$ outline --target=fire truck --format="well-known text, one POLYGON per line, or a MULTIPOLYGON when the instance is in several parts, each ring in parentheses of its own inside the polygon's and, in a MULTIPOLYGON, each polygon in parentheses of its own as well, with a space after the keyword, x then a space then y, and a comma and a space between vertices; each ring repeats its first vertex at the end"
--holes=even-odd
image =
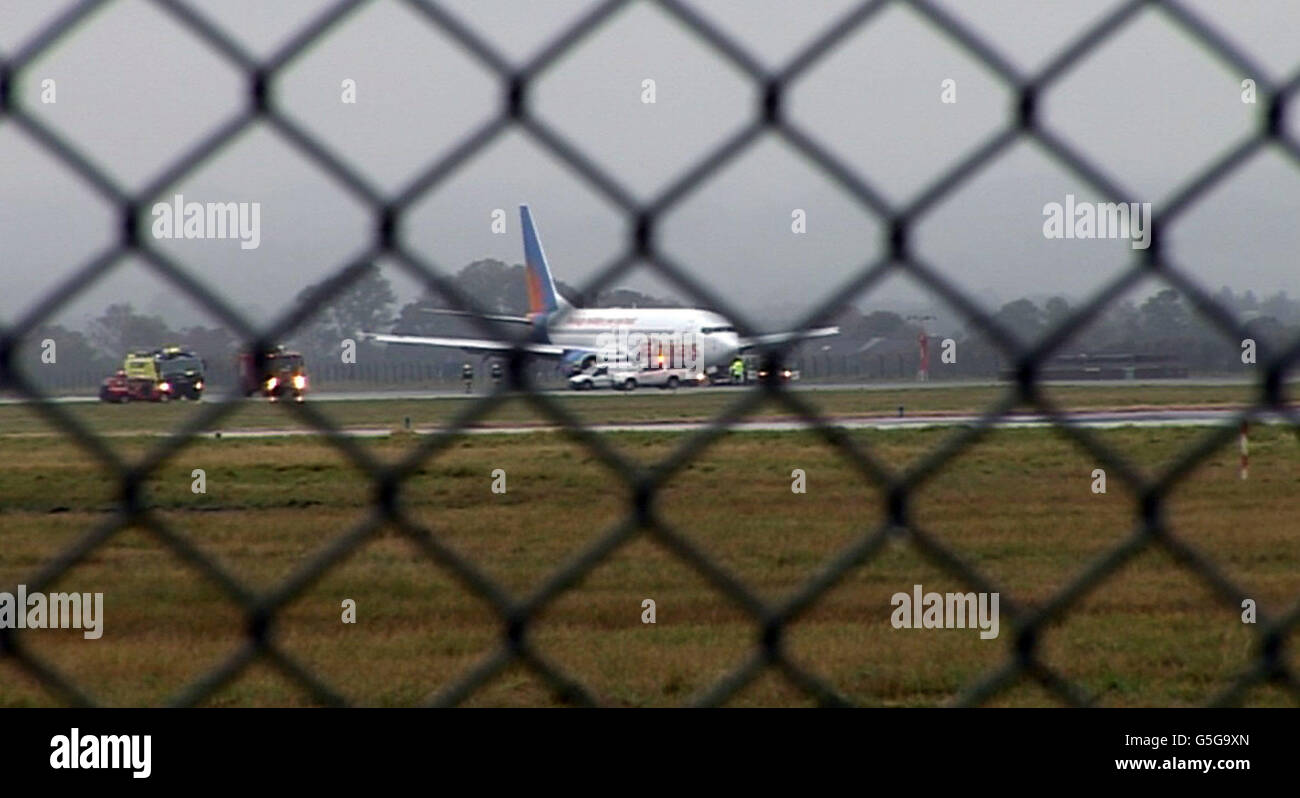
POLYGON ((122 368, 102 382, 99 396, 102 401, 118 403, 132 401, 166 402, 172 399, 200 400, 205 384, 205 363, 195 352, 175 346, 165 348, 132 350, 125 356, 122 368))
POLYGON ((247 350, 238 355, 238 369, 242 391, 246 397, 259 394, 272 400, 291 397, 296 401, 303 401, 308 385, 305 362, 301 353, 285 350, 282 346, 266 352, 263 366, 259 369, 255 355, 247 350))

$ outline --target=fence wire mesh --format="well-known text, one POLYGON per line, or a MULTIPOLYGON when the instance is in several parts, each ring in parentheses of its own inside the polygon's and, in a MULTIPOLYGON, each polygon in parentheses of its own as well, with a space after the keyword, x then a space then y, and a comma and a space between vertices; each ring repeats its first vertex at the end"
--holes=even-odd
MULTIPOLYGON (((341 693, 276 644, 272 632, 278 612, 384 527, 394 527, 493 609, 501 625, 501 644, 478 665, 431 696, 431 705, 457 705, 517 661, 536 673, 566 703, 596 704, 597 695, 530 644, 530 625, 543 610, 626 543, 645 535, 667 548, 750 616, 757 636, 745 662, 692 700, 708 705, 724 703, 771 667, 822 705, 851 704, 832 684, 791 659, 782 640, 787 627, 893 539, 901 539, 970 588, 1009 594, 909 516, 909 499, 1021 402, 1049 417, 1053 427, 1119 476, 1135 496, 1133 532, 1033 610, 1003 598, 1015 635, 1006 662, 962 690, 955 703, 979 705, 1026 676, 1067 705, 1088 705, 1091 696, 1041 659, 1040 634, 1141 551, 1161 548, 1235 610, 1248 593, 1165 522, 1165 499, 1187 474, 1235 435, 1238 424, 1268 412, 1300 424, 1283 397, 1284 375, 1300 354, 1298 340, 1259 369, 1258 394, 1233 422, 1212 430, 1155 477, 1148 477, 1052 403, 1040 390, 1039 365, 1135 283, 1151 277, 1182 293, 1228 338, 1249 337, 1237 320, 1190 279, 1162 246, 1160 232, 1267 146, 1300 165, 1300 145, 1285 129, 1286 110, 1300 86, 1300 72, 1279 83, 1196 12, 1174 0, 1131 0, 1109 10, 1032 75, 1014 66, 968 24, 931 0, 870 0, 860 3, 776 71, 767 70, 737 39, 685 0, 649 0, 751 80, 760 98, 751 120, 646 202, 531 110, 530 90, 541 75, 634 0, 607 0, 594 5, 522 67, 515 67, 496 46, 432 0, 400 0, 430 26, 464 46, 501 84, 500 110, 399 191, 388 196, 276 105, 275 79, 301 53, 343 26, 368 0, 342 0, 326 8, 264 61, 252 56, 241 43, 182 0, 150 0, 245 76, 247 103, 237 115, 210 132, 139 191, 130 192, 19 101, 14 82, 24 68, 71 36, 109 0, 82 0, 61 13, 0 63, 0 120, 14 125, 116 207, 121 218, 117 240, 0 332, 0 388, 15 391, 117 477, 116 511, 25 581, 31 591, 41 591, 127 527, 140 528, 215 583, 240 607, 247 623, 243 644, 172 698, 177 706, 201 703, 261 659, 325 705, 347 704, 341 693), (134 464, 125 460, 66 409, 48 398, 14 362, 22 338, 130 256, 139 257, 158 275, 226 324, 255 352, 264 352, 359 279, 383 255, 458 310, 486 313, 398 235, 407 209, 512 128, 523 131, 623 213, 631 223, 626 247, 581 292, 591 297, 641 262, 697 302, 732 318, 742 335, 754 332, 754 323, 656 245, 659 218, 771 131, 880 220, 888 233, 886 250, 801 321, 801 330, 826 324, 846 302, 893 274, 906 273, 967 318, 1014 364, 1015 379, 1002 399, 911 467, 897 471, 777 382, 746 393, 660 463, 648 468, 630 462, 555 400, 534 388, 520 347, 509 352, 508 383, 475 403, 395 464, 382 464, 309 403, 294 407, 297 413, 368 477, 374 489, 369 515, 269 591, 255 592, 194 546, 150 506, 143 484, 161 464, 236 408, 235 400, 210 404, 134 464), (1156 9, 1222 62, 1257 81, 1263 111, 1254 134, 1189 179, 1153 217, 1151 244, 1125 270, 1037 343, 1027 346, 913 250, 911 233, 934 206, 1020 140, 1030 138, 1100 197, 1114 203, 1137 201, 1118 179, 1041 123, 1037 111, 1055 83, 1149 8, 1156 9), (265 328, 255 326, 224 298, 198 282, 140 232, 142 212, 258 122, 266 123, 369 208, 375 222, 369 250, 265 328), (522 396, 625 481, 633 496, 627 515, 525 597, 515 596, 409 516, 400 499, 403 481, 513 394, 522 396), (662 518, 654 506, 658 489, 750 411, 769 398, 787 407, 888 498, 884 517, 782 602, 766 601, 662 518), (900 207, 806 132, 784 109, 789 85, 891 5, 907 5, 1015 92, 1006 123, 906 205, 900 207)), ((1213 704, 1235 704, 1251 687, 1269 681, 1300 697, 1300 681, 1283 660, 1284 639, 1300 621, 1300 600, 1283 614, 1260 616, 1252 662, 1212 699, 1213 704)), ((69 704, 94 705, 94 697, 25 645, 18 631, 0 628, 0 652, 69 704)), ((763 350, 770 368, 795 344, 786 342, 763 350)), ((473 321, 489 336, 500 334, 478 314, 473 321)))

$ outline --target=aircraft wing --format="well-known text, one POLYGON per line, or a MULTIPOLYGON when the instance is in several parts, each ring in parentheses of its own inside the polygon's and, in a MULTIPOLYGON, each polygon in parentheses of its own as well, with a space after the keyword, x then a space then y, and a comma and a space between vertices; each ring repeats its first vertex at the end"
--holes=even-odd
POLYGON ((443 309, 421 308, 423 312, 436 315, 440 315, 464 317, 476 317, 494 321, 525 324, 532 324, 532 320, 525 316, 521 316, 494 314, 483 314, 452 309, 443 309))
MULTIPOLYGON (((415 345, 452 348, 467 350, 507 352, 515 348, 515 344, 506 341, 455 337, 421 336, 370 333, 362 332, 361 337, 380 343, 415 345)), ((525 351, 535 355, 561 357, 567 352, 574 351, 573 347, 568 348, 556 345, 527 342, 522 342, 518 346, 525 351)))
POLYGON ((739 339, 739 349, 743 351, 762 346, 827 337, 838 335, 840 331, 838 326, 827 327, 776 333, 763 334, 739 339))

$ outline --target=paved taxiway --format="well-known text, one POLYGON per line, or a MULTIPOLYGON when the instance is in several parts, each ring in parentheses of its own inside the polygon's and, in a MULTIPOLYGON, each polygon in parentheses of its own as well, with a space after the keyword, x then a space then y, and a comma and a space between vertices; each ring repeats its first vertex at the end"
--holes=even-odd
MULTIPOLYGON (((1222 409, 1158 408, 1128 411, 1111 410, 1077 411, 1065 414, 1071 424, 1089 428, 1208 426, 1232 424, 1238 420, 1238 411, 1222 409)), ((983 416, 966 413, 926 413, 902 415, 842 416, 830 420, 833 425, 846 429, 901 430, 964 426, 978 423, 983 416)), ((322 402, 393 400, 431 400, 466 397, 465 392, 449 389, 405 391, 355 391, 314 393, 309 401, 322 402)), ((1004 382, 944 382, 918 383, 910 382, 855 384, 800 384, 798 391, 932 389, 1008 385, 1004 382)), ((585 426, 591 431, 611 433, 640 431, 691 432, 707 428, 709 421, 594 424, 585 426)), ((255 438, 317 435, 317 431, 306 429, 259 429, 204 432, 200 437, 255 438)), ((757 420, 737 422, 730 429, 741 432, 801 430, 809 425, 799 420, 757 420)), ((993 425, 999 428, 1039 428, 1053 426, 1053 420, 1041 414, 1018 412, 1004 415, 993 425)), ((1180 386, 1241 384, 1241 380, 1198 380, 1194 382, 1166 381, 1136 383, 1132 381, 1086 381, 1051 384, 1099 386, 1176 385, 1180 386)), ((562 429, 554 425, 472 426, 464 434, 525 434, 562 429)), ((383 437, 396 433, 392 427, 347 427, 344 434, 356 437, 383 437)), ((441 432, 442 426, 417 426, 411 431, 421 435, 441 432)), ((74 403, 98 401, 93 397, 58 397, 53 401, 74 403)), ((1255 420, 1265 423, 1288 423, 1285 418, 1269 413, 1255 420)), ((694 388, 691 392, 738 391, 733 386, 694 388)), ((672 398, 674 392, 645 390, 636 394, 672 398)), ((545 393, 562 396, 571 395, 570 390, 553 390, 545 393)), ((0 404, 14 404, 24 400, 0 399, 0 404)), ((54 434, 50 433, 16 433, 20 436, 54 434)), ((155 434, 165 436, 171 432, 161 430, 155 434)), ((141 435, 137 430, 122 435, 141 435)))
MULTIPOLYGON (((1239 420, 1237 410, 1175 410, 1074 412, 1065 416, 1070 424, 1088 428, 1211 426, 1233 425, 1239 420)), ((846 429, 900 430, 966 426, 976 424, 982 417, 971 414, 921 414, 901 417, 835 418, 830 424, 846 429)), ((599 433, 642 432, 691 432, 707 428, 709 422, 694 422, 595 424, 585 425, 586 430, 599 433)), ((205 432, 199 437, 220 438, 261 438, 317 435, 317 431, 298 429, 269 429, 205 432)), ((742 421, 730 426, 731 430, 741 432, 790 431, 808 428, 807 423, 797 420, 774 420, 770 421, 742 421)), ((550 425, 520 425, 516 426, 485 426, 466 428, 461 434, 497 434, 514 435, 558 431, 561 427, 550 425)), ((997 428, 1045 428, 1054 425, 1052 419, 1036 413, 1013 413, 1003 417, 993 425, 997 428)), ((393 428, 345 428, 344 434, 355 437, 384 437, 396 433, 393 428)), ((1256 423, 1289 423, 1284 417, 1269 413, 1254 419, 1256 423)), ((417 434, 441 433, 442 427, 416 426, 412 431, 417 434)))
MULTIPOLYGON (((485 395, 489 387, 480 379, 473 394, 466 394, 461 385, 424 389, 367 390, 331 390, 313 391, 308 395, 311 402, 424 400, 429 399, 453 399, 485 395)), ((1010 388, 1010 383, 1003 381, 941 381, 921 382, 906 380, 900 381, 860 383, 826 383, 794 382, 789 387, 797 392, 858 390, 863 391, 932 390, 997 387, 1010 388)), ((1256 384, 1237 378, 1199 378, 1192 380, 1071 380, 1044 382, 1044 386, 1125 387, 1188 387, 1256 384)), ((604 391, 577 393, 567 388, 561 387, 540 391, 546 395, 557 396, 579 395, 592 397, 625 395, 617 392, 604 391)), ((91 403, 99 401, 96 395, 67 395, 50 397, 49 401, 68 404, 91 403)), ((687 389, 688 393, 737 392, 738 386, 721 385, 687 389)), ((632 394, 639 397, 648 396, 673 397, 672 391, 641 389, 632 394)), ((31 400, 9 396, 0 396, 0 405, 22 404, 31 400)), ((212 393, 210 399, 224 401, 226 396, 212 393)))

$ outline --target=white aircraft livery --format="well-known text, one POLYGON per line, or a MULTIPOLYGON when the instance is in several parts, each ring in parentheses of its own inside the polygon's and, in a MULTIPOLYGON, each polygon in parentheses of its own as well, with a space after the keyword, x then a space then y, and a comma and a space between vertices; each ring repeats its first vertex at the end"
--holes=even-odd
MULTIPOLYGON (((838 326, 742 337, 725 317, 708 310, 692 308, 575 308, 558 293, 528 206, 523 204, 520 208, 529 309, 528 316, 484 315, 491 320, 529 325, 530 331, 521 342, 458 337, 420 336, 361 332, 362 336, 381 343, 445 347, 485 353, 506 353, 516 346, 536 356, 560 359, 573 369, 585 369, 601 359, 635 359, 644 367, 690 363, 700 372, 711 373, 731 362, 737 355, 754 347, 838 335, 838 326)), ((451 315, 472 315, 461 311, 434 311, 451 315)))

